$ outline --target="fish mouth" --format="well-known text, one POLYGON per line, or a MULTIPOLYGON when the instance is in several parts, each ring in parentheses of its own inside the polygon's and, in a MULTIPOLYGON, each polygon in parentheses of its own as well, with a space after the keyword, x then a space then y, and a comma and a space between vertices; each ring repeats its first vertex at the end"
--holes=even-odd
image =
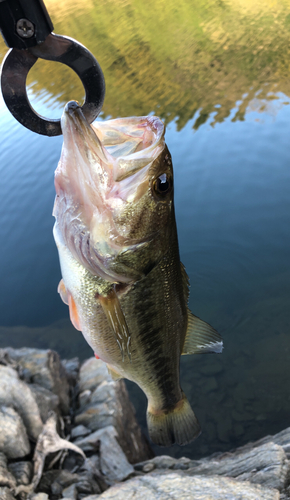
MULTIPOLYGON (((153 116, 122 118, 105 121, 96 121, 90 125, 84 116, 80 105, 75 101, 71 101, 66 104, 61 121, 64 143, 63 149, 71 152, 78 161, 83 160, 86 170, 83 174, 87 182, 94 180, 95 195, 93 200, 97 201, 96 191, 102 199, 109 199, 111 193, 116 199, 117 195, 124 200, 131 199, 136 186, 142 181, 153 162, 163 150, 165 145, 164 138, 165 128, 163 122, 157 117, 153 116)), ((81 171, 80 164, 78 164, 78 171, 81 171)), ((70 174, 73 168, 70 167, 70 174)))
POLYGON ((112 270, 112 262, 120 252, 133 250, 147 241, 129 239, 130 225, 120 227, 115 222, 126 206, 136 203, 148 188, 148 173, 151 165, 164 149, 164 124, 156 116, 124 118, 105 121, 97 121, 90 125, 83 114, 80 106, 75 100, 66 104, 61 121, 64 142, 60 161, 55 173, 56 199, 53 214, 56 218, 56 227, 64 243, 76 258, 92 272, 112 282, 127 282, 131 281, 112 270))

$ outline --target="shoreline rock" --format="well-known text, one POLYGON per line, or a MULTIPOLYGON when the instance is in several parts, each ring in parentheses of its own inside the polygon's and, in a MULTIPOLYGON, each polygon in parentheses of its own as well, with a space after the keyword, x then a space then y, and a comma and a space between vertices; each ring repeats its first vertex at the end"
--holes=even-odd
POLYGON ((78 358, 61 361, 57 353, 49 350, 7 348, 0 351, 0 500, 56 500, 63 498, 78 500, 168 500, 209 500, 239 499, 248 500, 290 500, 290 428, 226 453, 219 453, 197 460, 182 457, 178 459, 164 455, 155 457, 135 418, 135 413, 123 380, 113 381, 103 362, 92 357, 80 365, 78 358))

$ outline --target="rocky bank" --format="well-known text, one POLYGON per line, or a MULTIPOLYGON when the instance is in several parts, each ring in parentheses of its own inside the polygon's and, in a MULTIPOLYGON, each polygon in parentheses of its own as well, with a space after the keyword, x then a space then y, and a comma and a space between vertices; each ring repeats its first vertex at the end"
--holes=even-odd
POLYGON ((0 500, 57 500, 61 498, 95 500, 111 499, 122 500, 224 500, 228 499, 251 500, 290 500, 290 427, 275 436, 270 436, 227 453, 218 453, 199 460, 161 456, 155 457, 135 418, 135 413, 123 381, 112 381, 104 363, 92 357, 80 365, 78 358, 61 361, 57 353, 49 350, 7 348, 0 350, 0 500))

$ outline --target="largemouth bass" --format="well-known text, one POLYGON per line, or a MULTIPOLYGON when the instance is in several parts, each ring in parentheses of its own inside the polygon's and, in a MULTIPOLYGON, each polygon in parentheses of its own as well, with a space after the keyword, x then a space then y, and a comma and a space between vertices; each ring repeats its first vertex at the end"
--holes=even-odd
POLYGON ((205 352, 221 352, 222 342, 220 335, 210 326, 193 315, 188 308, 189 282, 184 268, 180 261, 173 198, 173 176, 172 161, 164 139, 165 130, 162 121, 155 116, 114 119, 89 125, 76 101, 66 105, 61 121, 64 141, 60 160, 55 173, 56 200, 53 213, 55 217, 54 235, 59 254, 62 276, 59 291, 64 302, 69 305, 70 318, 74 326, 81 331, 97 357, 104 361, 114 378, 124 377, 137 383, 148 397, 147 421, 150 438, 158 445, 168 446, 174 443, 187 444, 200 434, 200 425, 186 397, 181 389, 179 379, 180 355, 205 352))

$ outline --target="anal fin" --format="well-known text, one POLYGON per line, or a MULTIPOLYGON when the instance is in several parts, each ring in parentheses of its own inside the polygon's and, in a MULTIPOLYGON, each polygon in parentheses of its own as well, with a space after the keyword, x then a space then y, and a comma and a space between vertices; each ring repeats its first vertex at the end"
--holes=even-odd
POLYGON ((111 376, 114 381, 119 380, 124 377, 121 376, 123 375, 121 375, 116 371, 116 369, 111 366, 112 365, 107 364, 107 367, 109 375, 111 376))
POLYGON ((131 362, 131 337, 128 328, 126 320, 123 312, 116 292, 114 288, 105 296, 98 296, 98 300, 99 300, 105 314, 111 327, 113 333, 122 355, 122 361, 124 361, 125 352, 126 352, 131 362))
POLYGON ((188 324, 187 331, 182 353, 184 355, 188 354, 207 353, 221 353, 223 348, 223 343, 222 338, 218 332, 207 323, 192 314, 188 308, 188 324))

